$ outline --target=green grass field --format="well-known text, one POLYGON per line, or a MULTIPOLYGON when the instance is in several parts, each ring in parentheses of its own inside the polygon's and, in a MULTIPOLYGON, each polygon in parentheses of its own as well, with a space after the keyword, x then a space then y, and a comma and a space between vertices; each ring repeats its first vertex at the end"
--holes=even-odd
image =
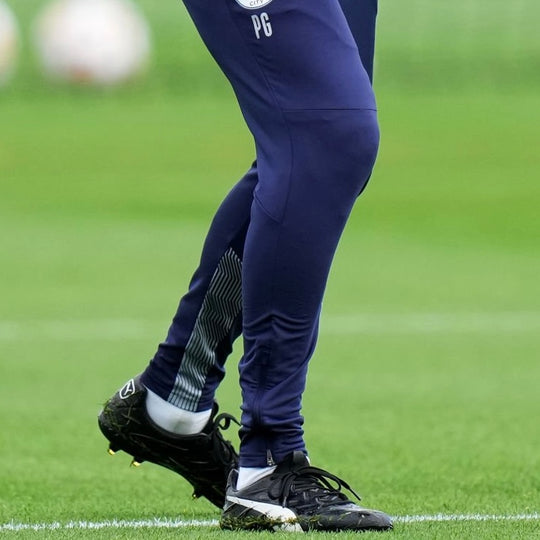
MULTIPOLYGON (((472 87, 450 78, 450 90, 437 83, 428 91, 405 80, 406 93, 390 75, 397 34, 381 20, 381 40, 389 36, 377 76, 382 138, 381 154, 370 186, 358 203, 337 255, 326 296, 319 348, 313 360, 304 401, 307 440, 314 463, 343 477, 364 496, 364 503, 398 517, 389 539, 529 539, 540 537, 540 282, 540 185, 538 178, 540 102, 535 76, 498 89, 490 82, 472 87), (453 521, 433 520, 438 513, 453 521)), ((29 60, 21 69, 20 78, 0 96, 0 411, 0 536, 8 538, 276 538, 270 534, 222 533, 213 523, 220 515, 205 501, 190 501, 190 488, 179 477, 149 464, 133 470, 126 454, 109 457, 95 420, 101 403, 129 377, 143 369, 163 336, 197 261, 209 219, 225 193, 250 163, 253 146, 230 94, 202 52, 196 63, 185 51, 180 56, 183 73, 198 81, 192 87, 175 74, 166 79, 172 56, 158 56, 155 81, 151 77, 140 86, 112 92, 78 91, 41 86, 29 60), (188 523, 180 528, 135 528, 133 521, 158 519, 188 523), (50 528, 9 530, 6 524, 46 525, 50 528), (117 529, 107 522, 126 519, 132 526, 117 529), (68 527, 71 521, 88 525, 68 527)), ((223 409, 238 414, 240 401, 237 379, 238 346, 218 397, 223 409)), ((352 534, 311 534, 307 538, 353 538, 352 534)), ((176 5, 153 14, 165 24, 169 10, 183 12, 176 5)), ((159 38, 161 46, 175 42, 171 27, 159 38)), ((27 1, 23 19, 40 2, 27 1)))

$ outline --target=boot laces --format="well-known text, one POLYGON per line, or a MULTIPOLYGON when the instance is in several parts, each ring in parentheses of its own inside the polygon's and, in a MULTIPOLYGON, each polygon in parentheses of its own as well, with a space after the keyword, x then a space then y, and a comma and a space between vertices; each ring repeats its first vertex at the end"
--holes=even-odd
POLYGON ((215 417, 210 433, 213 449, 213 453, 220 462, 225 465, 229 465, 232 461, 236 460, 236 453, 228 441, 225 441, 220 431, 228 430, 232 422, 240 426, 240 424, 236 418, 230 414, 226 413, 222 413, 215 417))
POLYGON ((282 506, 287 506, 287 501, 296 494, 304 494, 305 499, 309 493, 310 498, 320 506, 327 506, 337 504, 345 504, 350 502, 346 495, 340 491, 343 487, 351 493, 359 500, 362 498, 355 492, 347 482, 335 475, 322 469, 306 465, 296 468, 281 475, 275 475, 274 480, 269 489, 269 493, 270 497, 279 501, 282 506))

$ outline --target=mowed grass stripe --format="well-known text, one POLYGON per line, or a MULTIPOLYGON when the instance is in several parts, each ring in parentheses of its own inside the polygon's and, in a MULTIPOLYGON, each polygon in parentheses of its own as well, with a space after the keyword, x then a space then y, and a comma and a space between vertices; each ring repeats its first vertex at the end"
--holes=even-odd
MULTIPOLYGON (((33 530, 37 531, 46 530, 88 530, 111 529, 124 529, 165 528, 170 529, 196 527, 217 527, 219 523, 217 520, 190 520, 162 519, 148 520, 106 520, 97 522, 87 521, 79 521, 40 523, 6 523, 0 525, 0 531, 16 531, 33 530)), ((485 514, 445 514, 394 516, 394 522, 403 524, 414 523, 455 522, 490 522, 513 521, 540 521, 540 513, 499 515, 485 514)))
MULTIPOLYGON (((532 333, 540 330, 540 311, 502 311, 500 312, 441 312, 423 313, 419 312, 399 313, 361 313, 342 315, 327 315, 322 318, 321 332, 328 334, 415 334, 448 333, 466 334, 499 332, 510 333, 532 333)), ((37 340, 46 339, 58 341, 93 340, 130 340, 155 338, 157 332, 166 330, 159 321, 132 319, 115 318, 111 319, 20 321, 0 320, 0 341, 7 342, 21 340, 37 340)))

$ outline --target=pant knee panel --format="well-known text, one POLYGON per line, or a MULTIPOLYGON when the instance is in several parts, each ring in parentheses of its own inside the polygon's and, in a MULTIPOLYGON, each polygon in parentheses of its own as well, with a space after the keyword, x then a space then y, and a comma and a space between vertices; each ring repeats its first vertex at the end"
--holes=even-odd
POLYGON ((324 214, 336 212, 347 214, 370 175, 377 155, 379 140, 379 132, 376 111, 364 109, 335 110, 322 110, 284 111, 284 116, 287 131, 277 138, 279 145, 274 145, 274 152, 259 155, 259 183, 254 193, 260 205, 271 218, 281 224, 289 211, 318 212, 324 219, 324 214))

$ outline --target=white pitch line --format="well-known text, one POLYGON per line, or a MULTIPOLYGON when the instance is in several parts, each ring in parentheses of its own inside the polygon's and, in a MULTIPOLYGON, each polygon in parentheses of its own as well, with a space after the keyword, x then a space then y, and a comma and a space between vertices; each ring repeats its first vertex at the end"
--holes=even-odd
POLYGON ((150 520, 117 520, 117 519, 94 522, 83 520, 79 521, 40 523, 27 523, 11 522, 0 525, 0 531, 11 531, 15 532, 19 531, 30 530, 38 531, 43 530, 88 530, 111 529, 135 529, 156 528, 173 529, 193 527, 218 527, 218 520, 186 520, 157 518, 150 520))
MULTIPOLYGON (((45 523, 29 523, 11 522, 0 525, 0 532, 5 531, 17 532, 28 530, 39 531, 44 530, 48 531, 59 530, 88 530, 111 529, 176 529, 192 527, 218 527, 218 520, 188 520, 158 518, 150 520, 107 520, 98 522, 84 521, 55 522, 45 523)), ((540 521, 540 512, 530 514, 501 515, 487 514, 446 514, 397 516, 393 518, 396 524, 451 522, 504 522, 527 521, 540 521)))
POLYGON ((534 513, 530 514, 501 515, 485 514, 454 514, 416 515, 399 516, 394 518, 395 523, 402 523, 445 522, 489 522, 493 521, 498 522, 503 521, 540 521, 540 513, 534 513))
MULTIPOLYGON (((540 333, 540 311, 502 311, 498 312, 440 312, 426 313, 420 312, 398 313, 361 313, 342 315, 323 315, 321 323, 321 333, 329 335, 407 335, 430 334, 513 334, 540 333)), ((157 321, 119 318, 118 319, 54 320, 34 320, 20 321, 0 320, 0 342, 36 341, 47 340, 64 342, 77 341, 94 341, 159 340, 165 335, 167 325, 157 321)))

